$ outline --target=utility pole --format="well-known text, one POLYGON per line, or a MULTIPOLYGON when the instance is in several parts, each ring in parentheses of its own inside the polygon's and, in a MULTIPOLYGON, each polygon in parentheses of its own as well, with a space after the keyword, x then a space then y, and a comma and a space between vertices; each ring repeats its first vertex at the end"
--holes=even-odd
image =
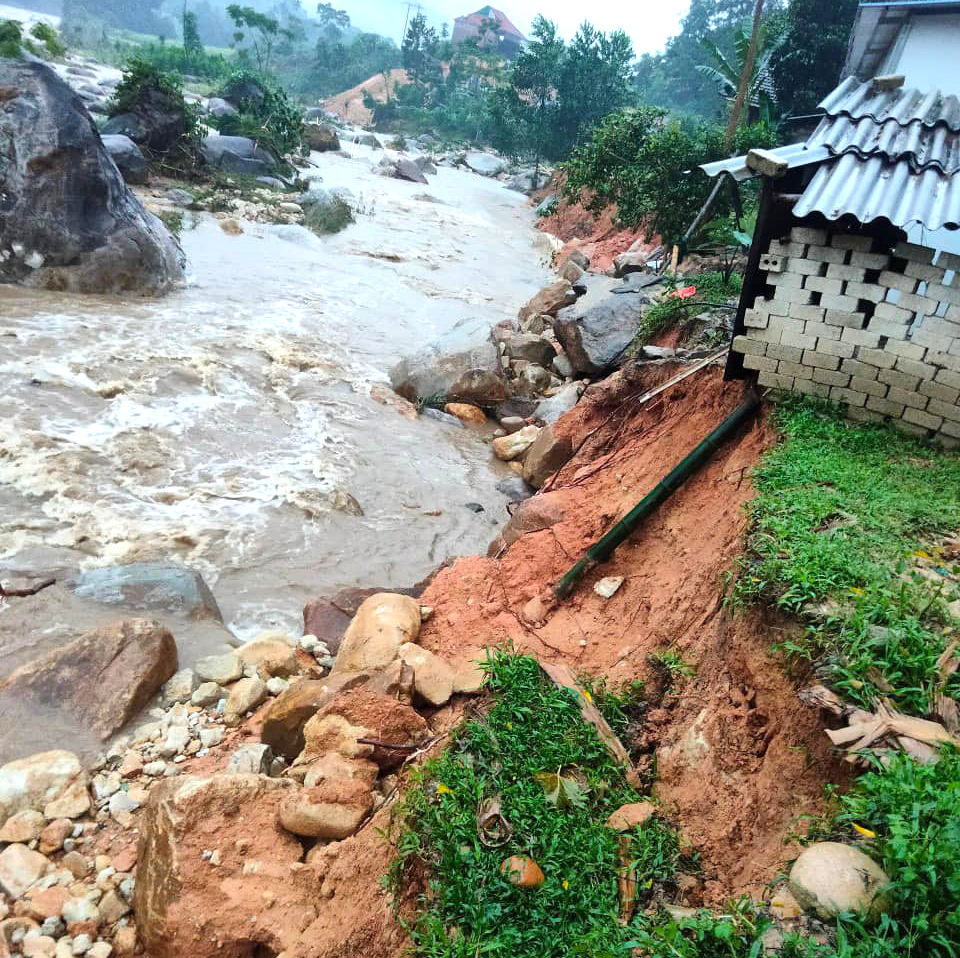
POLYGON ((756 0, 753 18, 752 32, 746 61, 741 75, 737 95, 731 113, 725 135, 725 152, 728 156, 733 148, 734 140, 744 106, 748 96, 750 84, 757 55, 762 21, 762 15, 764 0, 756 0))
POLYGON ((416 7, 417 15, 419 15, 421 10, 421 4, 412 2, 407 2, 406 7, 406 13, 404 26, 401 41, 401 47, 406 38, 409 21, 409 16, 411 8, 416 7))

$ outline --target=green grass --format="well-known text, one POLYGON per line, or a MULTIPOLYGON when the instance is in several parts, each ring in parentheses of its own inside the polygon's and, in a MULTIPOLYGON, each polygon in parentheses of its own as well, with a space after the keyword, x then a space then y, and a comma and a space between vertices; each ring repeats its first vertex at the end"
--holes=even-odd
MULTIPOLYGON (((937 538, 960 530, 960 459, 955 455, 899 435, 888 428, 851 424, 828 406, 792 398, 777 407, 773 417, 783 439, 765 458, 753 477, 759 493, 751 507, 747 547, 733 596, 740 601, 767 600, 794 614, 828 603, 803 639, 787 644, 789 652, 820 659, 828 668, 833 684, 848 699, 870 708, 884 694, 904 711, 922 715, 930 710, 936 663, 948 640, 944 630, 955 625, 947 605, 958 598, 956 566, 936 556, 937 538), (921 564, 932 570, 933 581, 918 574, 921 564)), ((954 678, 947 690, 957 695, 960 685, 954 678)))
POLYGON ((709 303, 721 304, 739 296, 742 283, 742 276, 734 273, 726 284, 721 273, 715 272, 684 279, 681 283, 671 282, 667 288, 667 295, 648 309, 642 319, 637 332, 627 351, 627 356, 636 357, 643 347, 668 330, 682 324, 687 324, 710 308, 709 303), (670 294, 688 286, 696 286, 697 293, 692 299, 684 301, 670 294))
MULTIPOLYGON (((496 652, 489 664, 489 685, 497 701, 487 716, 467 722, 444 753, 421 769, 402 806, 397 859, 391 877, 396 888, 418 863, 425 865, 429 876, 420 914, 410 930, 418 954, 434 957, 486 955, 501 958, 566 958, 571 955, 622 954, 631 931, 619 924, 617 835, 603 824, 620 805, 643 799, 625 780, 625 769, 612 758, 592 727, 582 721, 575 695, 548 682, 532 658, 496 652), (527 855, 539 864, 547 879, 538 890, 518 890, 500 872, 501 863, 510 855, 527 855), (507 841, 492 848, 482 842, 478 825, 478 807, 496 798, 512 831, 507 841), (552 804, 537 774, 558 774, 577 783, 572 801, 552 804)), ((670 881, 682 859, 678 838, 668 826, 655 817, 631 834, 641 894, 648 897, 654 887, 670 881)))
POLYGON ((938 764, 921 765, 902 754, 893 757, 891 763, 861 776, 852 792, 841 800, 841 810, 834 825, 849 835, 854 824, 874 831, 876 839, 865 844, 864 851, 881 864, 892 882, 889 892, 889 911, 873 926, 867 928, 852 918, 840 923, 837 958, 953 958, 960 953, 960 791, 960 750, 944 747, 938 764))

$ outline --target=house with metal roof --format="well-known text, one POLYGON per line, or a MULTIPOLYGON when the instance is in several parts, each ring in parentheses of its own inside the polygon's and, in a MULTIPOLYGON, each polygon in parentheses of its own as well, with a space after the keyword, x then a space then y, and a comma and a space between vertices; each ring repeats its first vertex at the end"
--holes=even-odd
POLYGON ((457 45, 469 39, 477 39, 482 46, 491 47, 495 45, 498 51, 511 58, 517 54, 527 44, 527 39, 504 12, 487 4, 473 13, 455 18, 453 31, 451 39, 453 44, 457 45))
POLYGON ((951 93, 908 87, 902 76, 885 76, 863 81, 851 75, 819 105, 825 116, 806 141, 769 151, 760 150, 702 167, 709 177, 762 178, 760 209, 736 320, 727 373, 729 378, 757 377, 760 385, 826 398, 844 405, 852 419, 891 422, 903 431, 960 446, 960 245, 960 100, 951 93))

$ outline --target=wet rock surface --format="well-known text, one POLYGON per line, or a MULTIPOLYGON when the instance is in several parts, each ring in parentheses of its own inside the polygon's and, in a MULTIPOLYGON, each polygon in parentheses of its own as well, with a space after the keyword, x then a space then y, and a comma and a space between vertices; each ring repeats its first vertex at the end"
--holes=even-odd
POLYGON ((125 184, 78 96, 44 63, 0 58, 0 89, 12 91, 0 116, 0 139, 13 146, 5 168, 5 191, 12 200, 0 212, 0 282, 87 293, 124 292, 151 295, 167 292, 183 280, 182 251, 161 222, 145 210, 125 184))

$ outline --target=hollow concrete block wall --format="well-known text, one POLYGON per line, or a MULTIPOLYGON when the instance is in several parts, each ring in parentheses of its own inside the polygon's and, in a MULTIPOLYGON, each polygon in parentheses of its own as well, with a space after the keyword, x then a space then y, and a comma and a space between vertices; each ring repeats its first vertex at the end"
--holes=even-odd
POLYGON ((745 311, 745 334, 734 338, 733 349, 743 355, 745 368, 757 371, 760 385, 828 399, 843 405, 852 420, 889 422, 902 431, 924 438, 934 437, 949 447, 960 446, 960 256, 904 242, 891 250, 878 249, 872 236, 796 227, 787 236, 772 242, 759 263, 766 274, 767 291, 745 311))

